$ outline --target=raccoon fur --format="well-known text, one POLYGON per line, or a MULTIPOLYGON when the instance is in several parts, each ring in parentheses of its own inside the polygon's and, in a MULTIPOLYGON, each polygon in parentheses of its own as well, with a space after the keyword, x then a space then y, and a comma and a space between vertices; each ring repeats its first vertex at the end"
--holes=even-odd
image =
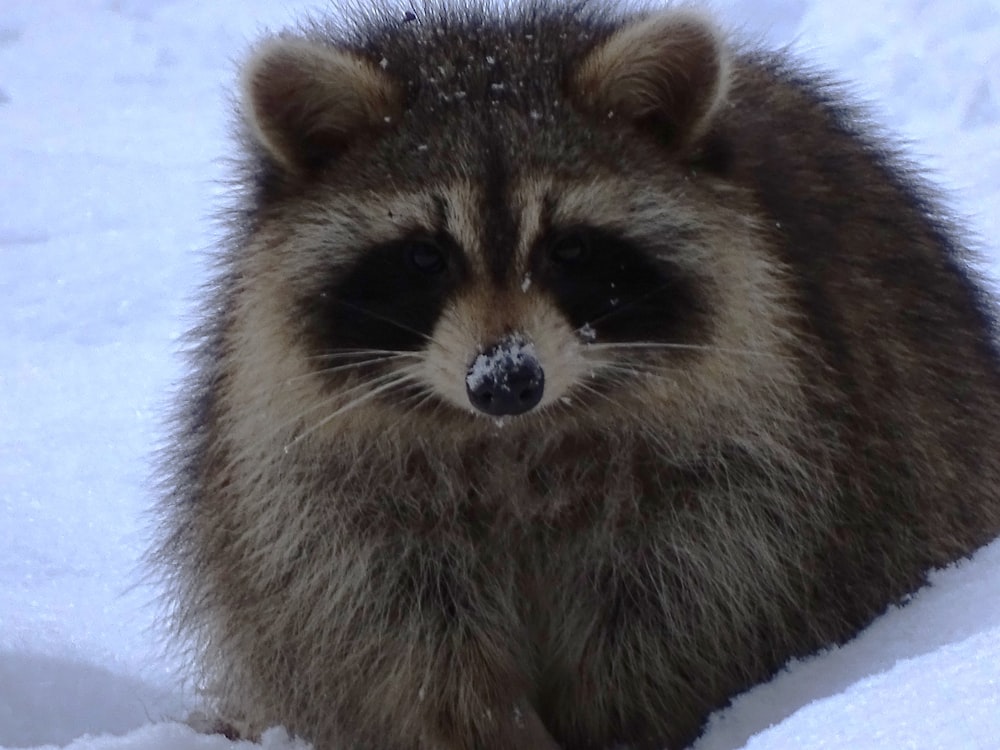
POLYGON ((708 714, 795 658, 845 640, 923 583, 926 570, 954 561, 1000 534, 1000 370, 991 303, 936 195, 834 85, 789 58, 737 42, 691 8, 609 8, 528 0, 524 4, 357 8, 260 41, 242 71, 237 192, 168 463, 163 542, 156 555, 168 579, 176 629, 192 647, 214 712, 248 736, 279 723, 325 750, 682 748, 696 738, 708 714))

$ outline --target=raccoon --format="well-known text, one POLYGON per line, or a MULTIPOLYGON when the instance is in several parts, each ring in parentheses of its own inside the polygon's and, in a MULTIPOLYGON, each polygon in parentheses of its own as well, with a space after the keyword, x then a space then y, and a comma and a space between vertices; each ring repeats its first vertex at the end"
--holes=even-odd
POLYGON ((1000 534, 1000 369, 992 306, 962 238, 933 191, 833 83, 786 56, 745 45, 692 8, 624 8, 530 0, 509 6, 469 3, 353 9, 262 40, 241 74, 237 185, 167 465, 163 542, 155 554, 169 583, 174 625, 194 651, 212 709, 246 737, 279 723, 325 750, 683 748, 698 736, 708 715, 794 658, 843 641, 925 581, 925 570, 959 559, 1000 534))

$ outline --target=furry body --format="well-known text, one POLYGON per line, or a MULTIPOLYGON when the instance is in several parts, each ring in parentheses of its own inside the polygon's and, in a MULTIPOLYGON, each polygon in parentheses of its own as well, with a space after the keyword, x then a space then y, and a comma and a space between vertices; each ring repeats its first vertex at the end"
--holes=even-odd
POLYGON ((425 8, 414 17, 378 10, 342 26, 319 24, 262 42, 245 71, 238 200, 199 338, 195 373, 169 464, 171 489, 163 505, 167 534, 157 556, 170 578, 177 628, 192 640, 220 715, 255 732, 278 722, 325 748, 682 748, 696 736, 707 715, 793 658, 844 640, 923 582, 926 569, 958 559, 1000 533, 1000 367, 989 306, 936 199, 829 84, 780 56, 739 48, 689 10, 625 13, 533 4, 510 10, 425 8), (480 357, 500 369, 486 392, 473 368, 480 357))

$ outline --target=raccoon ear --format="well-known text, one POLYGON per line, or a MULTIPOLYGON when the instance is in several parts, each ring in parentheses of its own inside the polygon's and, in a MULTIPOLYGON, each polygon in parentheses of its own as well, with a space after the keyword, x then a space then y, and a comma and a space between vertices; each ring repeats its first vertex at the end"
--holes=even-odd
POLYGON ((275 37, 259 46, 244 68, 242 79, 244 116, 253 138, 284 168, 295 174, 307 174, 328 163, 358 140, 369 137, 396 120, 402 109, 402 94, 392 80, 372 63, 351 53, 306 39, 275 37))
POLYGON ((729 57, 720 33, 708 19, 697 12, 686 10, 670 10, 638 20, 618 31, 586 57, 577 69, 571 81, 571 95, 582 109, 600 117, 622 118, 647 130, 652 130, 673 147, 681 149, 695 143, 710 129, 713 117, 725 99, 729 87, 730 67, 729 57))

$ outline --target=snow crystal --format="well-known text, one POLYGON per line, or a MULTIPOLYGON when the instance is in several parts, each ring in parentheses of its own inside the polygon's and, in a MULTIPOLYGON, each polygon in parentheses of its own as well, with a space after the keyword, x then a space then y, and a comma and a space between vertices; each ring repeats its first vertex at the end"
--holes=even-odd
POLYGON ((507 339, 487 353, 482 353, 477 356, 467 374, 466 382, 469 389, 474 390, 479 387, 486 378, 494 378, 499 383, 505 382, 511 371, 527 359, 536 359, 535 345, 531 342, 525 342, 519 338, 513 337, 507 339))

